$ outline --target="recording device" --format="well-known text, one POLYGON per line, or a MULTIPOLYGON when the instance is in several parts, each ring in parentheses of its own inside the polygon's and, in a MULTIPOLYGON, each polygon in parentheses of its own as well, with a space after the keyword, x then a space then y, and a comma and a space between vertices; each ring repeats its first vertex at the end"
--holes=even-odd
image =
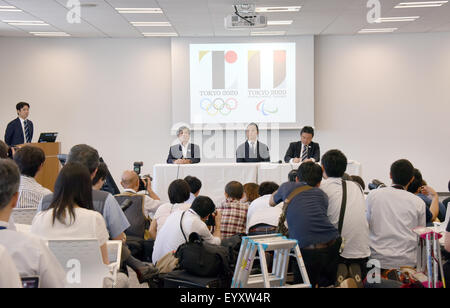
POLYGON ((386 187, 386 185, 380 181, 376 179, 372 180, 372 182, 368 184, 369 191, 370 190, 372 190, 380 188, 386 187))
POLYGON ((124 200, 120 206, 123 212, 124 212, 134 203, 129 199, 125 199, 127 200, 124 200))
POLYGON ((139 190, 137 191, 146 191, 147 189, 147 179, 150 179, 148 180, 153 181, 153 178, 149 175, 140 176, 141 173, 141 168, 143 167, 144 163, 142 162, 134 162, 134 170, 140 177, 139 182, 139 190))
POLYGON ((217 224, 215 224, 215 219, 216 211, 209 215, 209 216, 206 222, 206 225, 212 227, 213 227, 217 224))

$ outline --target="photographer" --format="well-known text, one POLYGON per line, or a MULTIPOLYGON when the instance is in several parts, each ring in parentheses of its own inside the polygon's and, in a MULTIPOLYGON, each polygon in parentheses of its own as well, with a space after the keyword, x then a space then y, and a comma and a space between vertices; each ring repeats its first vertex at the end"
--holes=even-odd
MULTIPOLYGON (((144 197, 144 214, 152 220, 157 210, 162 203, 161 203, 160 199, 152 189, 151 186, 151 181, 148 177, 143 180, 146 187, 146 192, 148 192, 148 197, 146 194, 144 197)), ((134 194, 138 194, 140 180, 138 175, 135 171, 127 170, 122 174, 121 184, 125 190, 126 193, 134 194)))
POLYGON ((199 196, 195 200, 189 210, 185 211, 177 211, 170 215, 164 225, 158 233, 156 239, 153 252, 153 262, 154 264, 168 253, 177 250, 179 246, 186 242, 185 235, 188 240, 191 233, 195 232, 207 243, 217 245, 221 245, 221 228, 220 224, 222 217, 219 211, 215 212, 216 208, 213 202, 209 197, 199 196), (214 232, 210 232, 206 223, 211 215, 214 219, 215 223, 214 232), (184 230, 184 236, 181 230, 180 224, 184 230))

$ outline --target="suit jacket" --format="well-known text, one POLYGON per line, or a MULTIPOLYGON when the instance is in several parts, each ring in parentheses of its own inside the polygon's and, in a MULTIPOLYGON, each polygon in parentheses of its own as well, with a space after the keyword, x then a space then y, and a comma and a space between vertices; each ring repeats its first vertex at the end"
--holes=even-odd
MULTIPOLYGON (((302 145, 301 141, 296 142, 290 143, 289 147, 287 151, 284 159, 287 164, 292 158, 300 158, 301 156, 301 149, 302 145)), ((308 151, 307 158, 314 158, 316 162, 320 162, 320 148, 318 143, 311 142, 308 148, 308 151)))
POLYGON ((183 158, 188 159, 190 159, 192 163, 199 163, 200 161, 200 150, 199 146, 191 143, 188 149, 186 157, 183 157, 183 153, 182 149, 181 144, 176 144, 178 145, 171 146, 167 160, 168 165, 169 164, 173 164, 175 160, 183 158))
POLYGON ((239 163, 263 162, 270 162, 270 154, 268 146, 261 142, 257 141, 257 153, 256 157, 253 153, 251 155, 250 152, 250 146, 248 142, 246 140, 246 142, 242 144, 237 148, 236 155, 236 162, 239 163))
MULTIPOLYGON (((6 129, 5 136, 5 143, 10 146, 14 146, 18 145, 23 144, 25 143, 25 139, 23 130, 21 122, 19 118, 14 119, 16 120, 11 121, 8 125, 6 129)), ((33 134, 34 128, 33 123, 29 120, 27 120, 29 124, 30 133, 31 139, 33 138, 33 134)))

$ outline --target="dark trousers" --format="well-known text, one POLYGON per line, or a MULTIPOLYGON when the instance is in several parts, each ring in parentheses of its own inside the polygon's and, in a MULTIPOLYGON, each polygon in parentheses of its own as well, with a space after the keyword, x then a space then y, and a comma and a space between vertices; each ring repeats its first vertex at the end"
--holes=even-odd
POLYGON ((344 264, 348 267, 352 264, 358 264, 360 268, 361 272, 361 278, 363 281, 366 277, 368 272, 367 266, 368 258, 358 259, 350 259, 344 258, 340 256, 338 265, 339 264, 343 263, 344 264))
MULTIPOLYGON (((309 278, 311 284, 314 289, 316 286, 323 287, 329 286, 335 284, 336 280, 337 267, 339 259, 339 251, 342 241, 340 237, 334 244, 329 247, 321 249, 301 249, 303 259, 309 278)), ((301 275, 297 264, 293 267, 294 279, 294 283, 297 284, 302 282, 301 275)))

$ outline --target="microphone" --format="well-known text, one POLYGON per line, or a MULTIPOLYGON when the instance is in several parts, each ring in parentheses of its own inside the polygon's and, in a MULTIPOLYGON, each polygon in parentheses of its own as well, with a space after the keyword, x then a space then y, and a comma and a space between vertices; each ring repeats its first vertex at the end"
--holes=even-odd
POLYGON ((126 199, 120 206, 123 211, 125 212, 133 203, 130 199, 126 199))

